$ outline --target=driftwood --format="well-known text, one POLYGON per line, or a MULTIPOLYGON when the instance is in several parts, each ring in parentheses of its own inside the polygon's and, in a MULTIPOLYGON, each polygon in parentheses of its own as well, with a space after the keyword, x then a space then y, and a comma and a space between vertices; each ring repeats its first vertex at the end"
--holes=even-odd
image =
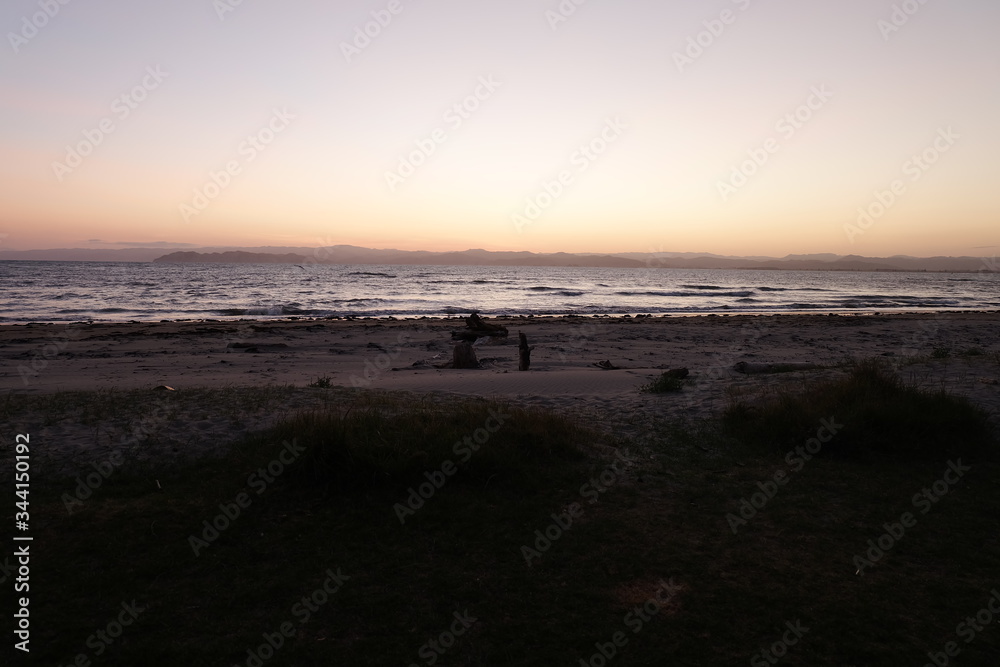
POLYGON ((529 347, 526 336, 523 332, 519 334, 519 360, 518 371, 528 371, 530 367, 530 354, 533 347, 529 347))
MULTIPOLYGON (((684 379, 688 377, 690 371, 686 368, 677 368, 666 370, 661 376, 679 379, 684 379)), ((628 367, 620 367, 615 365, 608 360, 604 360, 591 364, 603 370, 620 370, 628 367)), ((666 366, 657 367, 663 370, 666 366)))
POLYGON ((274 351, 286 349, 290 346, 284 343, 248 343, 234 342, 227 345, 227 349, 240 349, 247 353, 257 353, 274 351))
POLYGON ((474 349, 471 343, 464 341, 456 344, 454 350, 452 367, 458 369, 472 369, 479 368, 479 363, 474 349))
POLYGON ((499 335, 507 336, 508 331, 506 328, 500 325, 486 322, 485 320, 476 313, 472 313, 466 320, 467 327, 474 330, 492 331, 499 335))
POLYGON ((466 320, 466 331, 452 332, 452 337, 456 339, 469 340, 475 340, 481 337, 508 337, 508 329, 500 325, 487 322, 477 314, 473 312, 466 320))
POLYGON ((767 363, 749 362, 742 361, 737 363, 733 366, 735 371, 746 374, 768 374, 816 369, 821 368, 818 364, 802 362, 767 363))

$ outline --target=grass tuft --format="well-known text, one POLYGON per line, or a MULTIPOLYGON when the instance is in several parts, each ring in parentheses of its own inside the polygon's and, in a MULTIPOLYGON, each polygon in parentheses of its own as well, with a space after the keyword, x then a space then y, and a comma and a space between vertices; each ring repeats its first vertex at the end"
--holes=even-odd
POLYGON ((363 493, 379 489, 394 492, 426 482, 425 473, 440 470, 445 461, 451 460, 461 472, 452 474, 460 482, 525 487, 545 483, 553 468, 584 459, 580 444, 594 436, 566 418, 537 410, 510 407, 499 403, 461 402, 447 407, 394 411, 376 405, 338 412, 329 410, 306 412, 289 418, 262 434, 264 442, 295 440, 307 450, 290 470, 288 476, 295 484, 336 493, 363 493))
POLYGON ((929 391, 905 384, 883 360, 871 359, 857 362, 846 377, 822 383, 795 393, 784 391, 757 405, 736 398, 723 414, 723 421, 726 434, 748 444, 785 450, 815 436, 823 419, 831 419, 844 426, 823 451, 853 456, 886 455, 895 457, 938 458, 948 455, 985 453, 991 448, 993 437, 987 414, 963 397, 952 396, 943 390, 929 391))
POLYGON ((665 372, 659 377, 640 387, 640 391, 648 393, 670 393, 682 391, 684 381, 676 376, 672 376, 669 372, 665 372))

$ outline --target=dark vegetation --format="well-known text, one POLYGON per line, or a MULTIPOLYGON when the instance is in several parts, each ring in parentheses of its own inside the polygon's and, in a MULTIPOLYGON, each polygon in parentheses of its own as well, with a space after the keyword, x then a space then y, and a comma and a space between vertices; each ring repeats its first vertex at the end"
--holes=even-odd
POLYGON ((993 622, 966 644, 955 627, 984 607, 995 587, 1000 551, 1000 473, 983 415, 961 400, 904 386, 874 362, 865 362, 842 380, 760 402, 734 404, 719 423, 664 423, 643 446, 590 430, 574 418, 483 401, 436 403, 374 397, 339 400, 329 409, 293 415, 274 428, 242 440, 221 458, 169 465, 131 464, 117 471, 70 515, 60 498, 77 484, 73 479, 38 479, 32 491, 32 664, 69 665, 82 652, 95 665, 426 665, 497 665, 578 665, 621 632, 627 640, 607 665, 744 665, 783 636, 787 622, 799 622, 810 630, 781 660, 780 665, 920 666, 952 640, 960 644, 959 665, 998 665, 1000 631, 993 622), (854 560, 906 511, 918 522, 859 575, 854 560), (970 469, 923 513, 910 500, 942 478, 951 460, 968 452, 970 469), (796 469, 784 456, 814 436, 823 418, 844 424, 819 455, 796 469), (146 608, 99 656, 90 637, 116 619, 124 601, 146 608), (669 579, 679 587, 672 601, 635 628, 635 611, 669 579), (441 655, 426 647, 466 611, 477 620, 441 655), (349 578, 304 620, 300 604, 338 570, 349 578), (294 635, 260 664, 249 657, 287 621, 294 635), (767 499, 733 529, 732 519, 756 493, 767 499), (573 502, 582 508, 569 528, 555 530, 553 513, 563 521, 573 502), (528 566, 523 546, 540 551, 528 566), (766 492, 779 470, 786 481, 766 492))

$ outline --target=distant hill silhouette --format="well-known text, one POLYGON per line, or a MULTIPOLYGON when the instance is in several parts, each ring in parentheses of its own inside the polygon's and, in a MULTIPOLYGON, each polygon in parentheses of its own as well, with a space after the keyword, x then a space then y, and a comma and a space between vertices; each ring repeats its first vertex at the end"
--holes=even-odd
POLYGON ((187 249, 166 254, 163 248, 91 249, 63 249, 16 251, 0 251, 0 260, 170 262, 336 264, 531 266, 562 266, 636 268, 677 268, 872 271, 917 271, 1000 272, 1000 263, 994 258, 972 257, 938 257, 920 258, 900 255, 884 258, 828 254, 789 255, 782 258, 758 256, 726 256, 709 253, 675 252, 638 252, 607 254, 585 253, 536 253, 524 251, 490 251, 479 249, 445 252, 374 249, 349 245, 336 245, 324 247, 258 247, 250 248, 222 247, 187 249))
POLYGON ((283 263, 300 264, 306 260, 306 256, 290 253, 286 254, 256 253, 241 251, 230 251, 218 253, 202 253, 191 251, 180 251, 156 258, 153 262, 169 263, 190 262, 215 263, 283 263))
POLYGON ((154 262, 217 262, 250 263, 274 262, 295 263, 416 265, 443 265, 452 266, 475 265, 504 266, 573 266, 633 268, 647 266, 644 262, 619 256, 560 253, 542 254, 527 252, 493 252, 480 249, 473 249, 457 252, 378 250, 349 246, 333 246, 312 251, 309 256, 294 254, 277 254, 241 252, 203 253, 187 251, 173 253, 156 258, 154 262))

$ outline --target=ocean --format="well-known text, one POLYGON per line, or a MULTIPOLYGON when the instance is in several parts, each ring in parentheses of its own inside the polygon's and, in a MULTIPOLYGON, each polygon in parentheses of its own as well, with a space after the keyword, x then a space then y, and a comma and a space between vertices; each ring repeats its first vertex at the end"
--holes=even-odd
POLYGON ((1000 309, 1000 274, 735 270, 643 268, 334 265, 0 261, 0 322, 137 321, 303 317, 453 316, 477 311, 485 315, 582 315, 822 312, 874 312, 1000 309))

